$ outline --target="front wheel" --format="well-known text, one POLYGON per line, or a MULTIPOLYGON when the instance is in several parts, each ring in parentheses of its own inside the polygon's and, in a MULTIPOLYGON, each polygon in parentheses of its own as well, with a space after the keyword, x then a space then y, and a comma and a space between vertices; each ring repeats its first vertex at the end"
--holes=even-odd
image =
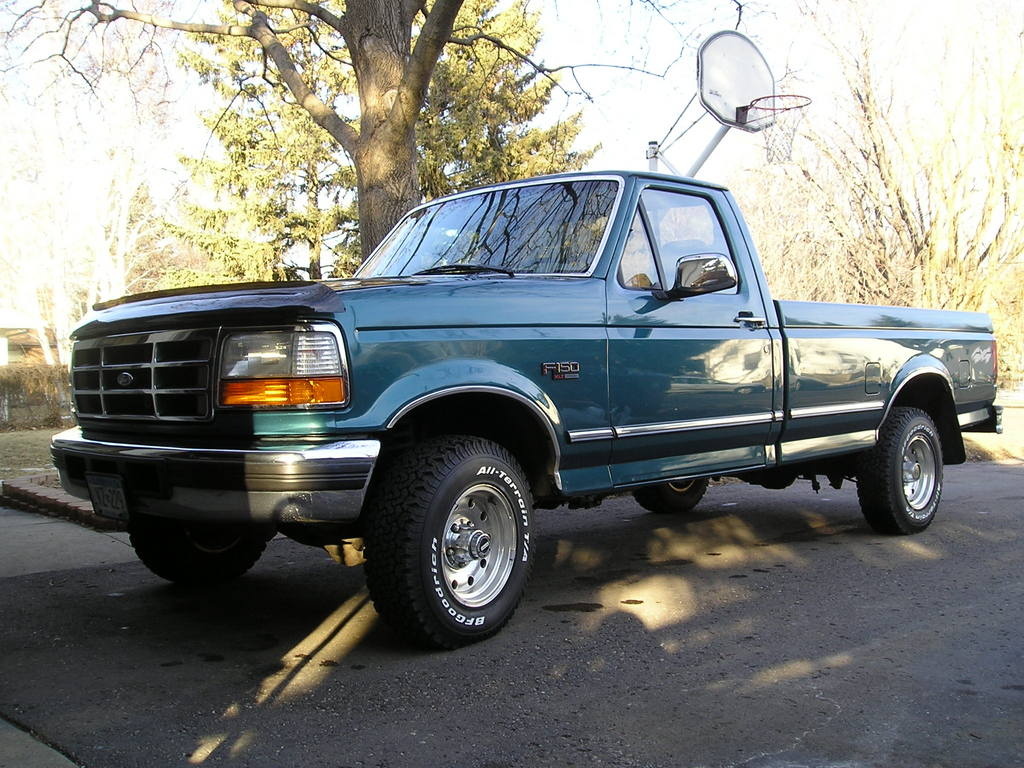
POLYGON ((887 534, 913 534, 925 530, 933 520, 941 497, 943 470, 941 441, 934 423, 927 413, 917 408, 899 407, 893 409, 879 431, 879 440, 875 447, 860 456, 857 479, 858 497, 864 518, 876 532, 887 534))
POLYGON ((524 473, 513 456, 501 446, 477 437, 447 436, 426 441, 393 459, 376 479, 365 509, 366 581, 377 612, 395 629, 422 646, 453 649, 492 636, 511 618, 524 591, 532 563, 532 499, 524 473))
POLYGON ((129 522, 130 541, 139 558, 153 573, 172 582, 195 587, 217 584, 237 578, 250 569, 260 557, 266 546, 266 538, 261 531, 245 525, 195 523, 149 516, 134 515, 129 522))

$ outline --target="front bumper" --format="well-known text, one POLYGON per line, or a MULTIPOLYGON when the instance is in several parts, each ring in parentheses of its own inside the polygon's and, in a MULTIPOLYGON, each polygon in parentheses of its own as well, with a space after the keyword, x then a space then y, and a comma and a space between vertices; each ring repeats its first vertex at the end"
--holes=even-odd
POLYGON ((96 440, 85 438, 78 427, 53 436, 51 451, 65 491, 86 500, 90 498, 86 475, 93 473, 120 477, 131 511, 192 521, 280 523, 353 521, 360 515, 363 499, 381 446, 378 439, 354 439, 307 446, 246 449, 132 444, 96 440))

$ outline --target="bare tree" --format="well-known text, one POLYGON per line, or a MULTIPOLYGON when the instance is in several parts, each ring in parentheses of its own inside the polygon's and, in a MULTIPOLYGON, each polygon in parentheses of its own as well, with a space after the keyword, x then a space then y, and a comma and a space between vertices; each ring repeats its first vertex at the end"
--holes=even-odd
MULTIPOLYGON (((67 363, 67 338, 72 328, 93 303, 139 289, 151 269, 169 253, 169 243, 163 240, 160 207, 150 198, 154 174, 148 157, 154 140, 160 138, 165 106, 165 84, 151 66, 136 67, 131 80, 114 74, 97 79, 94 86, 105 107, 98 114, 91 97, 85 101, 70 87, 61 65, 50 62, 16 79, 0 79, 0 193, 0 296, 5 304, 44 321, 39 337, 46 360, 67 363)), ((109 63, 99 60, 100 46, 88 45, 80 51, 80 65, 99 71, 109 63)))
POLYGON ((793 298, 923 306, 992 312, 1002 344, 1001 367, 1004 380, 1019 380, 1024 373, 1009 366, 1020 359, 1020 297, 1011 276, 1020 274, 1020 255, 1024 250, 1024 94, 1019 87, 1024 61, 1018 37, 1024 18, 1007 5, 1001 28, 967 10, 955 42, 962 50, 944 47, 946 57, 960 56, 947 67, 928 71, 927 91, 922 80, 904 77, 897 52, 885 48, 859 3, 832 3, 823 10, 808 9, 823 30, 843 76, 845 91, 837 95, 831 121, 820 112, 804 123, 807 129, 793 164, 758 169, 737 184, 775 288, 793 298))

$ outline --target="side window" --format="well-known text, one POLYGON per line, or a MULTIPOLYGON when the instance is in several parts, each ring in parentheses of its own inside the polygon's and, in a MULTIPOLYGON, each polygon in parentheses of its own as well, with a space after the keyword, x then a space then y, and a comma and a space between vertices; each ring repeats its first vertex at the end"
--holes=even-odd
POLYGON ((649 189, 643 192, 641 199, 649 222, 666 282, 672 283, 675 277, 677 261, 683 256, 712 253, 722 254, 732 258, 722 227, 709 201, 703 197, 659 190, 649 189))
POLYGON ((661 287, 655 262, 654 255, 639 209, 633 219, 620 262, 618 277, 620 284, 627 289, 640 290, 648 290, 661 287))

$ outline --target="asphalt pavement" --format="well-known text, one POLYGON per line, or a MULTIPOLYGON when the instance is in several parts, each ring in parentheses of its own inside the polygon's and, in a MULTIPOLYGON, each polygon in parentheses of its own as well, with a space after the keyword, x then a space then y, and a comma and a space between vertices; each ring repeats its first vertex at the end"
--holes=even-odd
POLYGON ((97 533, 66 522, 15 511, 0 511, 0 717, 0 765, 21 768, 167 766, 444 766, 478 768, 517 766, 621 766, 795 768, 1024 768, 1024 466, 981 463, 947 468, 943 504, 931 529, 915 537, 876 536, 861 520, 852 486, 813 493, 806 482, 778 492, 733 483, 714 487, 694 514, 675 518, 645 513, 628 498, 610 500, 597 509, 539 511, 539 557, 526 598, 509 627, 491 641, 454 652, 424 652, 410 648, 375 616, 360 569, 344 569, 320 552, 278 537, 249 576, 201 595, 166 585, 135 560, 123 534, 97 533), (16 750, 37 749, 37 763, 16 750))

